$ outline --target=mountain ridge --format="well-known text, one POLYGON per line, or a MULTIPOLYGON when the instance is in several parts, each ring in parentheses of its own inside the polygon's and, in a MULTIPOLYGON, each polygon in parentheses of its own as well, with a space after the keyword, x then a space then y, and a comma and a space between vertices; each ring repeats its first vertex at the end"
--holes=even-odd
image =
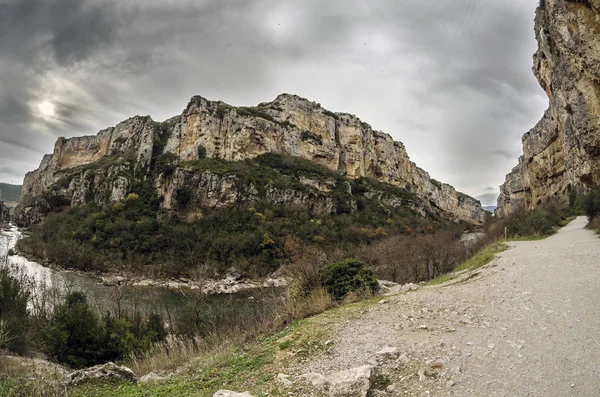
MULTIPOLYGON (((145 179, 156 164, 171 155, 171 161, 184 163, 198 160, 202 157, 236 161, 251 159, 266 153, 277 153, 306 159, 352 179, 366 177, 394 185, 415 194, 424 204, 425 209, 438 213, 448 219, 481 224, 486 216, 478 201, 430 178, 428 174, 411 162, 402 143, 394 141, 389 134, 374 130, 355 116, 344 113, 333 113, 306 99, 290 94, 281 94, 274 101, 262 103, 255 107, 235 107, 219 101, 210 101, 200 96, 194 96, 181 115, 156 123, 148 116, 136 116, 100 132, 95 136, 57 139, 53 155, 45 155, 39 168, 27 174, 24 181, 22 198, 16 212, 16 220, 23 226, 41 221, 46 214, 60 208, 80 205, 91 201, 100 204, 123 200, 131 190, 132 181, 120 173, 125 173, 123 164, 108 171, 104 179, 90 173, 76 175, 71 171, 94 164, 103 158, 128 154, 133 162, 133 173, 145 179)), ((174 186, 165 178, 158 178, 154 186, 164 199, 162 208, 174 211, 175 193, 181 186, 174 186)), ((206 211, 190 211, 189 220, 203 215, 206 211)))

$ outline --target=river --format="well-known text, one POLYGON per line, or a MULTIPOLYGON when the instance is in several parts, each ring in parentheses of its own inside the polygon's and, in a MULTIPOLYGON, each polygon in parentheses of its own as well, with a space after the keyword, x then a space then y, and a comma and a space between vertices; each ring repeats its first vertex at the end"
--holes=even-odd
POLYGON ((85 293, 91 306, 99 313, 126 311, 130 312, 137 311, 142 313, 157 312, 167 315, 177 315, 180 310, 193 301, 200 305, 203 317, 212 322, 216 319, 228 318, 233 322, 244 321, 250 316, 264 315, 268 311, 272 310, 280 299, 281 289, 273 288, 259 289, 232 294, 214 295, 201 294, 188 288, 171 288, 159 286, 134 286, 130 285, 120 286, 103 284, 100 278, 86 273, 66 270, 56 270, 49 268, 18 255, 7 256, 9 250, 14 249, 17 241, 24 236, 17 227, 11 225, 4 229, 0 229, 0 258, 6 258, 10 265, 27 275, 37 283, 42 283, 62 291, 71 290, 78 290, 85 293))

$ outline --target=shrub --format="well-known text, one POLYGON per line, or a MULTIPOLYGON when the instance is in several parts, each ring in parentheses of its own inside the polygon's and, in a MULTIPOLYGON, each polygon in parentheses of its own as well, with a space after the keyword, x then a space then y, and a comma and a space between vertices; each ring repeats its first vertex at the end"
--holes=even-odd
POLYGON ((301 134, 301 141, 305 141, 309 140, 319 145, 323 145, 323 137, 319 135, 310 132, 306 130, 303 130, 301 134))
POLYGON ((181 188, 177 189, 176 194, 176 201, 179 208, 185 208, 190 201, 192 197, 192 192, 190 188, 186 186, 181 188))
POLYGON ((53 321, 44 331, 42 336, 43 342, 43 349, 51 358, 75 368, 81 368, 98 363, 101 356, 100 347, 100 329, 98 317, 88 305, 84 294, 80 292, 71 292, 66 297, 64 303, 55 307, 53 321))
POLYGON ((600 187, 599 189, 594 190, 587 195, 584 200, 584 204, 583 204, 585 212, 590 222, 600 214, 600 187))
POLYGON ((169 152, 157 156, 154 171, 156 175, 164 174, 167 177, 171 175, 174 171, 179 158, 176 154, 169 152))
POLYGON ((197 151, 199 161, 200 160, 202 160, 206 158, 207 157, 207 153, 206 149, 203 145, 199 145, 197 151))
POLYGON ((377 292, 379 287, 372 271, 365 268, 363 263, 354 259, 350 259, 328 265, 321 271, 321 279, 323 284, 329 293, 338 301, 343 299, 349 292, 366 293, 373 293, 377 292))
POLYGON ((10 351, 20 353, 24 353, 27 348, 27 332, 29 320, 29 314, 26 306, 30 296, 30 291, 26 284, 27 280, 13 275, 9 266, 1 266, 0 271, 0 348, 6 348, 10 351))
POLYGON ((153 343, 164 341, 167 334, 161 317, 157 314, 151 314, 146 322, 138 312, 132 317, 126 314, 116 317, 108 313, 100 319, 88 304, 85 294, 78 292, 71 292, 65 298, 64 303, 56 306, 52 320, 48 326, 42 331, 42 349, 48 356, 57 361, 75 368, 81 368, 109 361, 119 360, 133 353, 143 352, 149 350, 153 343))
POLYGON ((563 218, 561 212, 556 208, 552 206, 548 206, 546 207, 540 207, 530 211, 512 214, 506 219, 506 223, 510 235, 521 237, 539 235, 550 235, 554 233, 554 227, 559 225, 563 218))

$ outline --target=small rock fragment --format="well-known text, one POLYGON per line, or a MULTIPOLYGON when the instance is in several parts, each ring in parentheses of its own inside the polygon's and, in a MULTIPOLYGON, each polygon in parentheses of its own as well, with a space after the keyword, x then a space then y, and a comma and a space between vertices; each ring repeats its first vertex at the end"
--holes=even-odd
POLYGON ((300 378, 304 380, 308 383, 315 387, 320 387, 326 384, 326 379, 323 375, 316 373, 306 373, 308 374, 301 375, 300 378))
POLYGON ((246 392, 240 393, 228 390, 220 390, 213 394, 213 397, 254 397, 248 392, 246 392))
POLYGON ((279 381, 285 388, 289 387, 293 385, 293 383, 290 379, 290 376, 282 373, 279 373, 277 377, 277 381, 279 381))
POLYGON ((376 353, 378 355, 377 356, 381 357, 394 358, 398 356, 399 352, 398 348, 394 347, 386 346, 376 353))

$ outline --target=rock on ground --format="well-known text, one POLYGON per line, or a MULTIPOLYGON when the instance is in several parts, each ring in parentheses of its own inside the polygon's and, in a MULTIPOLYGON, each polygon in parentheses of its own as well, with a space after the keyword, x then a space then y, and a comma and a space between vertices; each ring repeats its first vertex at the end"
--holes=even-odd
POLYGON ((136 377, 132 370, 124 366, 119 366, 111 362, 104 364, 95 366, 76 371, 68 375, 65 383, 74 385, 86 380, 97 379, 103 379, 114 378, 135 381, 136 377))
POLYGON ((241 393, 236 392, 227 390, 219 390, 212 396, 215 397, 253 397, 249 392, 245 392, 241 393))

